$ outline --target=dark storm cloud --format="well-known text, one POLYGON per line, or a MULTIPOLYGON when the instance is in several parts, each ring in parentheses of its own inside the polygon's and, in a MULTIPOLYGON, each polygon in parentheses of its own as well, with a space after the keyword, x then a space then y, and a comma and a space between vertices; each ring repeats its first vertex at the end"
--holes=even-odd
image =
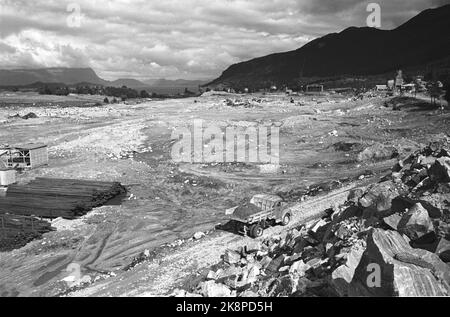
POLYGON ((434 0, 433 2, 432 0, 432 5, 435 6, 441 6, 445 5, 450 4, 450 0, 434 0))
POLYGON ((311 14, 324 14, 337 13, 351 9, 358 5, 364 4, 364 1, 358 0, 343 0, 339 1, 329 0, 315 0, 317 1, 311 0, 313 1, 308 1, 300 2, 299 5, 300 9, 306 13, 311 14))
POLYGON ((315 38, 331 32, 337 32, 349 26, 364 26, 368 13, 366 9, 368 2, 378 2, 382 9, 382 28, 389 29, 397 26, 427 8, 449 3, 441 0, 394 0, 372 1, 346 0, 185 0, 73 0, 69 1, 53 0, 28 1, 24 0, 0 0, 0 67, 29 66, 89 66, 108 79, 119 77, 152 78, 166 77, 171 78, 214 78, 232 63, 271 53, 295 49, 315 38), (71 2, 81 9, 80 28, 70 26, 67 21, 73 12, 67 12, 67 6, 71 2))

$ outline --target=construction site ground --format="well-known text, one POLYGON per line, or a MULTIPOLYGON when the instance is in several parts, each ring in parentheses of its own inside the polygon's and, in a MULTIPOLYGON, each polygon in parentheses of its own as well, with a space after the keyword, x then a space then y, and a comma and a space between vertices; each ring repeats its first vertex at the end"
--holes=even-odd
MULTIPOLYGON (((39 102, 40 96, 27 96, 23 103, 13 103, 14 95, 0 105, 0 143, 10 144, 38 142, 49 144, 49 166, 18 174, 18 180, 22 182, 37 176, 118 181, 127 187, 128 193, 124 199, 96 209, 78 220, 55 219, 51 224, 58 229, 18 250, 0 253, 0 296, 106 296, 149 296, 170 294, 174 289, 195 280, 196 276, 211 265, 218 262, 225 249, 243 245, 248 238, 220 228, 219 224, 227 224, 226 210, 237 205, 244 199, 260 193, 280 194, 296 207, 295 222, 317 217, 326 209, 344 200, 349 189, 376 181, 392 166, 396 158, 388 153, 392 147, 402 157, 440 135, 450 133, 450 112, 427 104, 424 100, 406 102, 398 111, 394 111, 385 97, 366 98, 356 101, 342 95, 308 96, 288 96, 284 94, 248 95, 210 94, 202 97, 183 99, 154 101, 133 105, 120 104, 91 107, 70 106, 69 100, 61 107, 57 103, 39 102), (176 163, 171 160, 172 132, 177 127, 190 126, 195 119, 202 119, 205 126, 280 126, 280 167, 276 171, 254 164, 204 164, 176 163), (72 263, 78 264, 86 281, 84 286, 71 288, 64 280, 72 274, 67 267, 72 263), (230 106, 225 99, 242 99, 250 101, 246 106, 230 106), (38 117, 26 120, 13 115, 22 115, 34 112, 38 117), (191 238, 198 232, 209 233, 197 240, 191 238)), ((275 227, 266 231, 264 235, 279 234, 286 227, 275 227)))

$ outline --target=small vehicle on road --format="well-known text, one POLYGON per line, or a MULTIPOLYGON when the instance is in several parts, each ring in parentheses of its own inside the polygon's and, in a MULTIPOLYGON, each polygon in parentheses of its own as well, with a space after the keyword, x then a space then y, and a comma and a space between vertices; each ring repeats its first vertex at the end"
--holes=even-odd
POLYGON ((280 197, 275 195, 267 195, 264 194, 260 195, 255 195, 250 201, 243 204, 234 209, 231 215, 231 219, 236 223, 236 231, 242 234, 255 238, 262 237, 265 228, 279 224, 286 226, 291 222, 292 216, 292 211, 288 208, 288 204, 280 197))

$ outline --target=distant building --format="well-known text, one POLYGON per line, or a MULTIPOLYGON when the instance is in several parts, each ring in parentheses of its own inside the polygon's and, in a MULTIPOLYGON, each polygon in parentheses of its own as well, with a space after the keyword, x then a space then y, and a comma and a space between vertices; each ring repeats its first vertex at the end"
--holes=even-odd
POLYGON ((310 84, 312 85, 307 85, 306 88, 306 92, 323 92, 324 90, 324 89, 323 85, 315 84, 310 84))
POLYGON ((413 83, 409 84, 405 84, 401 86, 402 90, 402 91, 409 92, 414 92, 415 90, 415 84, 411 84, 413 83))
POLYGON ((388 85, 376 85, 376 90, 379 91, 388 91, 388 85))
POLYGON ((401 87, 404 83, 403 75, 401 70, 399 70, 396 77, 395 81, 395 85, 397 88, 401 88, 401 87))
POLYGON ((394 89, 395 85, 395 80, 391 79, 393 80, 388 80, 388 84, 387 82, 388 87, 390 90, 394 89))

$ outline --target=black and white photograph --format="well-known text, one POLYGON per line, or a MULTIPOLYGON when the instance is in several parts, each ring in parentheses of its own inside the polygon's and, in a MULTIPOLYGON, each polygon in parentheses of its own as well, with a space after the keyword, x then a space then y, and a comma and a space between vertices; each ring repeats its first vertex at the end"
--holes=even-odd
POLYGON ((0 0, 0 297, 52 298, 154 298, 162 298, 168 313, 276 313, 291 305, 298 308, 306 298, 403 297, 449 297, 450 289, 450 0, 0 0))

